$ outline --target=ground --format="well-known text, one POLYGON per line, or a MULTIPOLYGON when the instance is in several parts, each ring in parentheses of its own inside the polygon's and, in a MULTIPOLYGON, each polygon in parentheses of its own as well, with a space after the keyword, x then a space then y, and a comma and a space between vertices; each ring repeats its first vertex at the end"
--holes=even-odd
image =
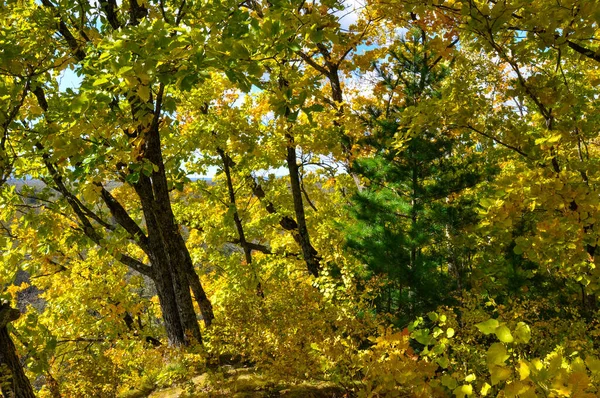
POLYGON ((252 367, 242 368, 226 367, 216 372, 208 372, 195 377, 180 385, 165 389, 152 392, 132 391, 121 398, 139 398, 143 397, 156 398, 188 398, 197 397, 202 398, 206 397, 215 398, 225 397, 240 398, 261 398, 274 397, 297 398, 340 398, 348 396, 343 389, 329 382, 317 381, 306 381, 295 384, 277 381, 264 375, 252 367))

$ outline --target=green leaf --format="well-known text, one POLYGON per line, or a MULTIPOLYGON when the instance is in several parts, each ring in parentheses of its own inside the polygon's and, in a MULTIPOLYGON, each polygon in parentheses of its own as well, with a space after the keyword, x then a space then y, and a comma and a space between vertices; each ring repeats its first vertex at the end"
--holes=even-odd
POLYGON ((145 102, 148 102, 150 98, 150 89, 149 87, 144 85, 140 85, 139 87, 138 85, 137 93, 140 98, 145 102))
POLYGON ((444 369, 448 368, 449 364, 449 362, 448 358, 444 357, 439 357, 441 358, 437 358, 436 361, 440 367, 444 368, 444 369))
POLYGON ((182 78, 180 82, 180 89, 183 91, 189 91, 198 81, 199 80, 197 76, 193 74, 189 74, 182 78))
POLYGON ((490 346, 487 352, 487 362, 488 366, 497 365, 503 365, 505 361, 509 358, 505 346, 501 343, 495 343, 490 346))
POLYGON ((490 319, 486 321, 479 323, 475 325, 479 330, 481 332, 485 334, 486 335, 488 335, 495 332, 499 325, 499 322, 495 319, 490 319))
POLYGON ((508 327, 504 325, 500 325, 496 330, 495 333, 499 340, 502 342, 506 343, 510 343, 514 341, 514 339, 508 327))
POLYGON ((140 173, 138 172, 133 172, 135 173, 131 173, 126 176, 125 181, 131 184, 135 184, 139 182, 140 177, 140 173))
POLYGON ((452 377, 449 375, 443 375, 441 379, 442 384, 450 389, 455 389, 457 385, 457 381, 452 377))
POLYGON ((96 87, 108 82, 110 80, 106 77, 100 77, 100 78, 95 80, 93 84, 94 87, 96 87))
POLYGON ((418 342, 424 345, 432 345, 435 343, 435 339, 429 334, 429 330, 428 329, 424 329, 420 330, 414 331, 411 337, 417 341, 418 342))
POLYGON ((531 337, 531 331, 529 326, 523 322, 519 322, 516 327, 514 332, 518 343, 527 343, 530 341, 531 337))

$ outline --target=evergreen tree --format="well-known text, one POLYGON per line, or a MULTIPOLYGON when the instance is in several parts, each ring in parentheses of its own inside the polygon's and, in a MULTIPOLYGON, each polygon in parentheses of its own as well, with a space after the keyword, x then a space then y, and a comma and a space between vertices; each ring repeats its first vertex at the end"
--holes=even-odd
POLYGON ((437 58, 430 58, 428 52, 428 38, 419 28, 405 34, 385 61, 375 66, 383 95, 367 107, 362 117, 367 129, 360 145, 370 149, 369 154, 356 160, 352 171, 362 177, 365 187, 354 196, 351 211, 355 221, 348 229, 347 245, 367 266, 370 274, 385 276, 387 285, 376 303, 380 310, 395 314, 401 323, 448 300, 453 289, 464 287, 463 278, 469 255, 467 246, 456 247, 453 242, 465 227, 475 221, 475 214, 469 199, 460 195, 465 188, 477 184, 482 174, 473 166, 480 160, 477 153, 465 151, 470 144, 466 136, 450 134, 440 126, 430 126, 420 131, 408 128, 411 119, 418 116, 420 107, 428 106, 440 98, 442 84, 450 69, 437 58))

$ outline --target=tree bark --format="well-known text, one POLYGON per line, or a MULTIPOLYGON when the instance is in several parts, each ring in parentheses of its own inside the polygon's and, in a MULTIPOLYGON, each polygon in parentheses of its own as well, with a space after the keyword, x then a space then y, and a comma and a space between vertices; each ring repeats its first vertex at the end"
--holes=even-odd
POLYGON ((154 119, 146 133, 143 157, 151 162, 154 167, 150 177, 146 176, 141 173, 139 183, 146 184, 146 195, 152 195, 142 200, 142 205, 148 207, 148 212, 155 221, 155 241, 164 251, 168 262, 182 326, 187 337, 195 338, 198 342, 203 341, 193 305, 188 277, 190 273, 189 267, 193 267, 188 261, 190 257, 178 227, 172 210, 161 145, 159 127, 160 109, 162 98, 162 85, 156 100, 156 108, 154 112, 154 119))
MULTIPOLYGON (((311 275, 318 277, 321 267, 318 253, 311 244, 308 230, 307 228, 299 174, 299 170, 297 162, 295 138, 289 130, 285 135, 287 140, 286 157, 288 171, 289 175, 295 213, 296 214, 297 230, 298 235, 297 240, 300 244, 304 259, 308 270, 311 275)), ((279 77, 279 89, 283 89, 289 86, 289 82, 282 76, 279 77)), ((290 107, 286 106, 284 117, 287 119, 291 113, 290 107)))
POLYGON ((160 302, 168 338, 171 345, 180 345, 188 343, 188 335, 201 342, 201 336, 191 298, 187 274, 185 274, 181 260, 181 254, 176 253, 174 240, 178 237, 172 237, 172 230, 164 230, 170 226, 164 215, 159 215, 165 205, 160 205, 154 196, 152 182, 149 177, 141 174, 139 182, 134 186, 142 204, 142 208, 148 231, 148 247, 150 260, 154 271, 154 280, 160 302))
POLYGON ((5 398, 35 398, 35 394, 29 381, 26 376, 18 358, 14 344, 7 330, 7 324, 19 318, 20 314, 18 310, 12 308, 5 302, 0 305, 0 390, 5 398))
POLYGON ((318 278, 321 267, 318 253, 311 244, 306 222, 305 214, 299 175, 299 169, 297 164, 296 149, 293 136, 287 134, 288 143, 287 150, 287 164, 289 173, 291 189, 298 228, 298 235, 302 251, 309 273, 318 278))

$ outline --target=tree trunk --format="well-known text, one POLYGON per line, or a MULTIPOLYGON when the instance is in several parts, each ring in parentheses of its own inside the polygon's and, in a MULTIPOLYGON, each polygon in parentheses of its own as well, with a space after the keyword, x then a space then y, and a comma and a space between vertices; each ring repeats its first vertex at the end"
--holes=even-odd
POLYGON ((156 276, 154 280, 165 326, 167 337, 170 345, 178 346, 186 344, 184 329, 181 323, 179 312, 171 275, 165 264, 160 264, 156 262, 152 264, 156 271, 156 276))
POLYGON ((15 347, 7 330, 7 324, 19 318, 20 314, 18 310, 11 308, 6 302, 0 305, 0 390, 5 398, 35 398, 35 394, 29 381, 26 376, 18 358, 15 347))
POLYGON ((150 261, 152 265, 153 273, 152 278, 155 284, 157 291, 169 344, 177 346, 186 344, 184 329, 179 314, 179 310, 177 300, 175 294, 172 272, 170 268, 169 260, 159 230, 159 225, 156 219, 153 201, 154 201, 151 183, 148 177, 142 175, 137 183, 133 185, 140 199, 145 220, 148 231, 148 248, 150 261))
POLYGON ((294 206, 298 228, 298 234, 302 251, 308 270, 313 276, 318 277, 321 268, 319 256, 317 252, 311 244, 306 222, 300 182, 298 165, 297 164, 296 149, 293 136, 286 134, 288 140, 287 153, 287 163, 289 174, 294 206))
MULTIPOLYGON (((306 263, 309 273, 318 278, 321 267, 318 253, 311 244, 306 223, 303 200, 296 154, 296 146, 293 134, 289 131, 285 134, 287 141, 287 149, 286 158, 289 175, 298 231, 297 240, 300 244, 304 259, 306 263)), ((279 81, 279 88, 282 89, 289 86, 288 80, 280 76, 279 81)), ((290 109, 286 105, 285 116, 286 120, 290 115, 290 109)))
MULTIPOLYGON (((145 200, 146 204, 149 208, 155 221, 156 235, 160 236, 160 242, 169 261, 169 270, 172 276, 173 285, 182 325, 187 337, 191 337, 200 342, 202 341, 201 334, 193 304, 188 277, 190 264, 188 264, 189 254, 175 220, 171 205, 168 185, 163 158, 159 128, 159 119, 160 109, 155 109, 155 118, 148 130, 146 137, 144 155, 153 165, 152 177, 140 176, 140 183, 146 184, 151 190, 150 198, 145 200)), ((160 95, 156 95, 157 108, 160 103, 160 95)))
POLYGON ((213 310, 212 305, 205 292, 202 286, 200 279, 193 266, 192 260, 188 252, 188 259, 186 262, 186 266, 188 281, 194 295, 194 297, 199 307, 206 327, 210 327, 214 318, 214 314, 213 310))

